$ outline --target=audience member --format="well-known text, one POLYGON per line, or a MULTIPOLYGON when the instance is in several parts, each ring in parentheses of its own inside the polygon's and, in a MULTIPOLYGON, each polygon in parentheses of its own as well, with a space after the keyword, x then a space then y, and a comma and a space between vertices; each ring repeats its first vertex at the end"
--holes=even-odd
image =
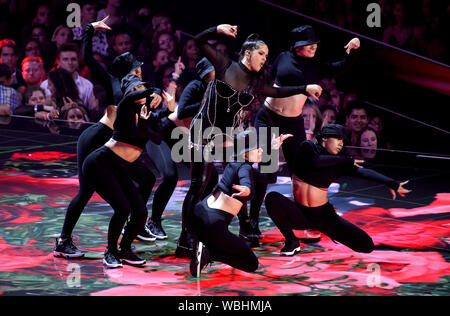
POLYGON ((78 106, 83 104, 79 96, 79 92, 72 75, 70 72, 63 68, 59 68, 49 72, 46 87, 50 93, 51 103, 55 108, 59 110, 60 114, 60 118, 62 118, 62 114, 70 108, 78 106))
POLYGON ((46 98, 44 90, 38 86, 31 86, 27 88, 23 98, 23 103, 14 110, 15 115, 29 116, 34 117, 38 119, 44 120, 48 120, 55 119, 59 117, 59 111, 51 106, 46 105, 46 98))
POLYGON ((304 121, 304 126, 307 139, 310 140, 315 141, 316 137, 319 133, 321 129, 322 125, 322 115, 319 109, 316 105, 306 102, 303 107, 302 114, 304 121))
POLYGON ((21 70, 17 67, 18 55, 17 46, 15 41, 11 39, 4 39, 0 41, 0 63, 6 64, 10 69, 12 77, 9 86, 15 89, 23 89, 26 85, 26 84, 21 74, 21 70))
POLYGON ((368 118, 367 109, 365 105, 360 101, 356 100, 348 103, 347 110, 346 119, 346 123, 347 135, 350 145, 354 146, 358 144, 358 139, 360 136, 362 131, 367 127, 368 123, 368 118))
POLYGON ((54 31, 52 37, 51 42, 54 43, 56 50, 57 50, 63 45, 73 42, 73 34, 71 29, 67 26, 62 24, 63 25, 58 25, 54 31))
POLYGON ((178 42, 176 37, 173 33, 166 31, 162 31, 154 34, 152 42, 152 50, 157 50, 162 49, 166 50, 169 54, 169 59, 171 62, 175 62, 178 58, 179 54, 178 53, 178 42))
POLYGON ((333 105, 326 105, 320 108, 322 116, 322 127, 329 124, 336 124, 337 122, 337 113, 336 108, 333 103, 333 105))
MULTIPOLYGON (((57 59, 58 67, 68 71, 75 83, 78 89, 79 93, 76 99, 80 99, 83 105, 90 109, 90 100, 92 96, 93 88, 93 84, 88 80, 80 76, 78 73, 79 62, 78 49, 77 45, 73 44, 67 44, 62 46, 59 50, 57 54, 57 59)), ((47 96, 52 96, 52 92, 50 90, 48 80, 45 80, 40 86, 45 89, 47 96)))
POLYGON ((107 25, 111 27, 114 25, 125 25, 128 21, 123 8, 122 9, 122 4, 121 0, 108 0, 107 3, 106 7, 98 11, 97 15, 96 20, 97 21, 103 20, 106 16, 110 16, 109 17, 107 25))
POLYGON ((12 73, 10 67, 6 64, 0 62, 0 115, 9 115, 14 112, 15 108, 19 106, 21 102, 21 95, 17 91, 10 87, 12 79, 12 73))
POLYGON ((26 82, 27 86, 40 86, 46 78, 46 73, 44 67, 44 63, 40 57, 26 57, 22 62, 22 76, 26 82))

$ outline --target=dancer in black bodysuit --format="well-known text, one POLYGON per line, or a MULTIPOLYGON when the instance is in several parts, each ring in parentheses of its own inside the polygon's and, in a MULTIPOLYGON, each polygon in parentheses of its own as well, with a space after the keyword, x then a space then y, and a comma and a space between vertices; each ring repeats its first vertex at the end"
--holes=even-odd
MULTIPOLYGON (((213 163, 207 157, 212 155, 211 143, 216 138, 210 131, 205 134, 205 130, 210 127, 217 127, 224 135, 228 129, 235 129, 240 126, 240 121, 245 110, 253 101, 256 95, 260 95, 276 97, 284 97, 305 92, 305 86, 301 86, 277 88, 267 84, 264 71, 261 71, 267 59, 268 47, 263 41, 256 37, 250 36, 243 45, 241 49, 241 56, 239 62, 232 61, 211 46, 208 41, 221 33, 230 36, 236 37, 238 27, 227 24, 223 24, 216 27, 209 28, 195 37, 196 43, 214 67, 216 72, 216 79, 209 84, 199 113, 193 120, 191 126, 191 184, 183 204, 183 219, 192 211, 195 205, 200 199, 210 178, 213 163)), ((188 257, 192 251, 188 229, 184 221, 176 253, 176 257, 188 257)))
MULTIPOLYGON (((280 54, 273 63, 271 70, 275 78, 275 86, 306 85, 306 90, 313 98, 317 99, 321 96, 322 89, 318 84, 321 79, 330 76, 334 76, 347 70, 354 63, 356 55, 355 51, 360 45, 359 39, 353 38, 345 47, 347 55, 343 60, 335 62, 325 62, 316 56, 316 52, 319 41, 311 26, 305 25, 291 30, 292 44, 291 49, 280 54)), ((294 135, 282 145, 283 152, 288 168, 292 174, 292 166, 298 146, 306 139, 302 111, 303 106, 307 98, 305 93, 282 99, 267 98, 264 106, 259 109, 255 121, 255 127, 259 130, 263 127, 267 128, 274 127, 280 127, 280 134, 289 134, 294 135)), ((276 182, 276 174, 265 174, 266 183, 262 182, 255 191, 255 195, 250 208, 250 217, 254 231, 259 233, 258 224, 260 208, 267 189, 267 184, 276 182)), ((270 147, 263 147, 263 149, 270 154, 270 147)), ((260 163, 261 168, 266 164, 260 163)))
POLYGON ((254 272, 258 267, 258 259, 244 240, 233 234, 227 229, 233 218, 239 211, 243 204, 252 198, 253 194, 252 163, 261 161, 262 149, 256 147, 256 133, 245 131, 237 135, 235 139, 235 159, 240 161, 229 162, 225 169, 221 180, 211 194, 196 205, 193 212, 188 216, 192 229, 199 241, 194 245, 195 255, 191 260, 190 271, 193 276, 198 277, 204 266, 212 261, 219 261, 246 272, 254 272), (236 145, 239 141, 243 146, 242 150, 238 151, 236 145), (252 135, 254 139, 254 144, 250 144, 252 135))
POLYGON ((117 107, 117 117, 114 123, 114 129, 112 137, 107 143, 90 154, 84 162, 82 170, 85 177, 103 199, 110 204, 114 211, 108 230, 108 244, 103 261, 107 268, 113 268, 122 266, 121 261, 137 265, 145 263, 145 260, 133 253, 131 249, 131 244, 139 232, 144 228, 147 217, 146 203, 137 189, 129 172, 132 163, 139 158, 149 138, 156 143, 161 142, 160 120, 152 116, 151 109, 156 108, 160 102, 155 102, 149 97, 156 91, 142 82, 134 75, 127 75, 122 81, 122 88, 125 92, 124 97, 117 107), (119 250, 117 243, 123 227, 130 213, 131 215, 122 238, 119 250))
POLYGON ((374 248, 373 242, 368 234, 356 226, 337 215, 335 209, 329 202, 327 197, 328 189, 331 183, 341 176, 347 175, 360 177, 387 185, 395 200, 396 192, 402 196, 410 191, 403 187, 408 181, 400 183, 373 170, 360 167, 362 160, 355 160, 342 153, 345 135, 343 126, 336 124, 330 124, 323 127, 318 138, 318 145, 308 140, 303 142, 298 150, 293 171, 293 193, 295 202, 277 192, 270 192, 265 199, 266 208, 269 215, 285 238, 285 245, 281 251, 281 255, 293 255, 300 250, 300 244, 292 229, 316 229, 336 241, 341 243, 358 252, 370 253, 374 248))

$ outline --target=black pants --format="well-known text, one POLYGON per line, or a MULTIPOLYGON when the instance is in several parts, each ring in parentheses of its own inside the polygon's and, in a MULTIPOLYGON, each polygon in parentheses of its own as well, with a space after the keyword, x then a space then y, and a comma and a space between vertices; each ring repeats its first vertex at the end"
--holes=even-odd
POLYGON ((146 151, 153 167, 157 169, 161 178, 161 183, 155 191, 153 199, 151 219, 155 221, 161 220, 164 211, 176 187, 178 180, 178 172, 176 164, 172 159, 170 146, 164 141, 163 141, 158 145, 150 141, 146 145, 146 151))
MULTIPOLYGON (((294 136, 285 140, 282 146, 283 154, 286 160, 290 174, 295 160, 296 152, 300 145, 306 138, 304 126, 304 121, 302 116, 294 117, 284 117, 277 114, 265 106, 262 106, 258 111, 256 118, 254 123, 259 135, 261 128, 265 127, 267 132, 266 137, 267 143, 260 142, 259 146, 269 155, 272 153, 271 142, 272 137, 270 127, 279 127, 279 134, 291 134, 294 136)), ((260 163, 259 172, 254 172, 254 178, 255 190, 254 197, 251 202, 250 211, 250 218, 254 220, 258 221, 260 210, 262 204, 269 184, 276 183, 277 177, 277 173, 261 173, 261 167, 270 163, 260 163)), ((278 156, 278 152, 274 154, 278 156)))
POLYGON ((200 162, 194 162, 194 156, 198 153, 195 148, 191 148, 191 183, 188 191, 185 197, 182 208, 182 236, 190 230, 188 218, 193 211, 197 203, 201 201, 201 199, 205 197, 211 193, 218 182, 218 173, 213 163, 203 160, 200 162))
POLYGON ((121 241, 121 248, 126 249, 130 249, 133 241, 137 235, 144 227, 147 217, 147 213, 146 202, 142 197, 141 193, 135 185, 129 171, 133 165, 118 156, 107 147, 103 146, 90 154, 86 159, 83 165, 82 171, 85 177, 93 187, 98 194, 113 208, 114 212, 109 224, 108 235, 108 249, 113 252, 117 250, 117 243, 125 223, 131 212, 130 220, 121 241))
POLYGON ((248 272, 254 272, 258 267, 258 260, 253 251, 249 248, 244 240, 233 234, 229 231, 228 227, 234 216, 222 210, 210 208, 207 204, 207 197, 196 205, 193 212, 190 216, 191 227, 198 239, 204 243, 207 247, 212 261, 218 261, 229 265, 235 268, 248 272))
POLYGON ((259 133, 260 129, 263 127, 267 127, 267 144, 260 144, 260 146, 266 153, 270 154, 272 150, 271 147, 271 141, 272 137, 270 127, 279 127, 279 134, 291 134, 294 136, 285 140, 282 146, 283 153, 290 171, 292 173, 292 167, 295 162, 296 153, 300 145, 306 138, 304 126, 304 121, 302 115, 295 117, 285 117, 277 114, 265 106, 262 106, 257 113, 255 121, 255 127, 259 133))
MULTIPOLYGON (((70 237, 77 222, 82 212, 95 191, 94 187, 84 175, 82 171, 83 164, 88 155, 105 144, 112 137, 112 130, 104 124, 98 122, 85 130, 80 136, 77 143, 77 161, 79 185, 79 190, 77 194, 72 200, 69 205, 66 214, 61 234, 61 238, 70 237)), ((155 177, 151 171, 143 164, 141 159, 139 159, 130 166, 129 172, 134 181, 138 186, 139 190, 144 201, 148 201, 155 181, 155 177)))
POLYGON ((269 215, 288 242, 296 240, 293 229, 312 229, 317 230, 328 236, 333 240, 341 243, 357 252, 369 253, 374 250, 374 244, 370 236, 360 228, 337 215, 333 206, 329 202, 319 207, 305 207, 276 192, 270 192, 267 196, 265 200, 266 209, 269 215))

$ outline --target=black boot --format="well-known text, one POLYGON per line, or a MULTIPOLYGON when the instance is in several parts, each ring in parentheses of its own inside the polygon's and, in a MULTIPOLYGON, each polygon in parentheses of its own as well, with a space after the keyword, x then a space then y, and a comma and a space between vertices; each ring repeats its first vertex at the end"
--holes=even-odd
POLYGON ((186 231, 182 231, 180 236, 178 240, 177 247, 175 253, 175 257, 180 258, 187 258, 192 259, 193 257, 194 241, 192 236, 186 231))

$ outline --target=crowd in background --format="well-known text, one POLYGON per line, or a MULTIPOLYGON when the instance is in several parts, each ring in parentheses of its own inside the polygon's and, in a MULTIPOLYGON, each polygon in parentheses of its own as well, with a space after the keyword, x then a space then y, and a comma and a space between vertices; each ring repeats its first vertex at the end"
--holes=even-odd
POLYGON ((273 2, 298 12, 373 38, 446 64, 450 64, 448 31, 450 27, 450 2, 442 0, 342 0, 279 0, 273 2), (368 11, 367 6, 371 3, 379 4, 381 16, 380 27, 370 27, 366 21, 373 9, 368 11))
MULTIPOLYGON (((113 30, 108 32, 96 30, 93 37, 92 46, 94 57, 105 69, 112 73, 112 60, 125 52, 132 52, 138 60, 143 61, 142 72, 143 80, 158 88, 166 89, 177 68, 183 70, 181 74, 176 73, 178 84, 176 100, 180 97, 184 87, 192 80, 198 78, 194 67, 202 57, 191 36, 182 31, 174 29, 170 14, 154 11, 150 2, 135 2, 132 6, 120 0, 96 1, 85 0, 75 1, 81 5, 81 25, 77 27, 67 27, 67 1, 45 1, 0 1, 0 10, 2 17, 0 24, 0 115, 15 115, 32 116, 39 120, 61 119, 76 122, 98 122, 107 106, 105 89, 83 61, 83 35, 88 24, 109 17, 107 23, 113 30), (11 29, 18 25, 10 20, 20 18, 21 30, 11 29)), ((313 139, 324 124, 339 123, 346 126, 351 145, 372 148, 389 148, 391 145, 384 132, 384 119, 380 114, 368 110, 355 93, 337 90, 336 78, 328 78, 319 83, 324 90, 318 102, 310 98, 303 110, 306 131, 309 139, 313 139)), ((442 36, 445 14, 449 14, 449 5, 443 10, 438 6, 434 7, 429 0, 420 0, 420 19, 410 19, 411 4, 419 1, 399 2, 381 1, 383 16, 383 31, 377 36, 393 44, 438 59, 445 57, 446 48, 442 36)), ((301 12, 340 26, 358 30, 357 20, 352 13, 353 1, 349 0, 334 1, 310 0, 285 1, 279 2, 301 12)), ((214 42, 215 47, 233 59, 235 55, 224 42, 214 42)))

